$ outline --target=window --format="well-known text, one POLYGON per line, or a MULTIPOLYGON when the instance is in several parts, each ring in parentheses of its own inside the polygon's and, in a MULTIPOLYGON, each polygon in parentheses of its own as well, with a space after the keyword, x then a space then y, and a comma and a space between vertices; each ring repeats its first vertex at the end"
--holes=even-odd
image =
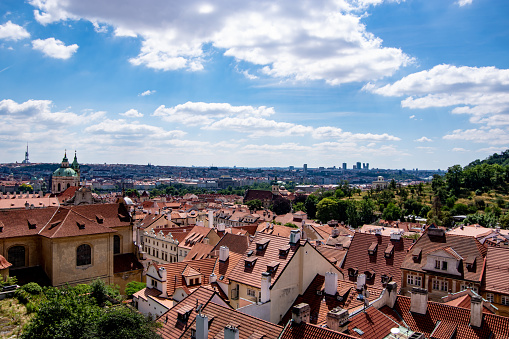
POLYGON ((447 261, 442 261, 442 270, 447 270, 447 261))
POLYGON ((256 293, 256 291, 252 289, 248 288, 247 289, 247 295, 253 297, 255 297, 256 293))
POLYGON ((448 281, 445 280, 433 279, 432 286, 433 290, 444 291, 448 291, 448 281))
POLYGON ((440 269, 441 265, 441 264, 440 260, 435 260, 435 269, 440 269))
POLYGON ((25 247, 23 246, 12 246, 8 251, 8 261, 12 264, 12 268, 23 267, 25 266, 25 247))
POLYGON ((152 279, 152 287, 157 288, 158 286, 158 284, 156 280, 154 279, 152 279))
POLYGON ((115 234, 113 238, 114 242, 114 254, 119 254, 121 252, 120 249, 120 236, 116 235, 115 234))
POLYGON ((407 277, 407 284, 410 285, 421 287, 422 285, 422 277, 418 275, 412 274, 408 274, 407 277))
POLYGON ((504 305, 509 306, 509 297, 507 296, 502 296, 501 300, 501 304, 504 305))
POLYGON ((91 249, 90 245, 84 244, 81 245, 77 247, 77 266, 90 265, 91 263, 91 249))
POLYGON ((487 293, 486 297, 487 301, 488 301, 492 303, 494 302, 494 294, 492 293, 487 293))
POLYGON ((472 283, 470 283, 467 285, 466 283, 462 283, 460 286, 460 290, 467 290, 465 289, 469 288, 473 291, 477 293, 478 292, 478 288, 472 285, 472 283))

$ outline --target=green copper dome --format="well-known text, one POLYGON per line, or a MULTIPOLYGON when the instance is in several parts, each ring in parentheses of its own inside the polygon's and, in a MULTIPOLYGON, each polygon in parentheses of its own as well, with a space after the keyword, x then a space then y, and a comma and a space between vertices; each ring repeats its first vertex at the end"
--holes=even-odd
POLYGON ((54 177, 76 177, 78 176, 76 172, 76 171, 71 168, 63 168, 61 167, 54 171, 53 174, 54 177))

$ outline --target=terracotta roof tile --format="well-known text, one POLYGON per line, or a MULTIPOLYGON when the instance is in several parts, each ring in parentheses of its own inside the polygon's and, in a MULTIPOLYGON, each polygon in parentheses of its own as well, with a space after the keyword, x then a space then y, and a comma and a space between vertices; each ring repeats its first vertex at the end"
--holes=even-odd
POLYGON ((228 233, 226 233, 220 240, 216 245, 213 250, 219 250, 221 246, 227 246, 230 252, 241 253, 241 254, 245 253, 250 243, 248 236, 243 235, 239 235, 228 233))
POLYGON ((424 273, 423 267, 427 264, 427 255, 436 251, 443 250, 449 253, 456 258, 466 258, 474 256, 476 259, 476 264, 473 269, 467 270, 466 263, 463 259, 462 263, 463 267, 459 269, 463 279, 471 281, 476 281, 480 282, 482 277, 483 271, 482 267, 487 250, 477 239, 473 237, 450 234, 446 234, 442 236, 437 236, 429 233, 429 228, 423 234, 415 243, 409 253, 404 259, 401 265, 402 269, 420 272, 424 273), (422 250, 420 260, 414 261, 413 258, 414 252, 418 249, 422 250))
POLYGON ((350 317, 348 327, 348 334, 357 335, 353 328, 359 328, 364 334, 360 337, 365 338, 383 338, 391 334, 391 329, 398 326, 399 324, 374 307, 369 307, 364 310, 350 317))
POLYGON ((161 294, 161 291, 151 288, 147 287, 133 294, 133 298, 141 298, 145 300, 147 300, 149 296, 157 296, 161 294))
POLYGON ((160 264, 155 267, 165 267, 167 274, 167 295, 171 297, 174 293, 176 289, 180 287, 187 286, 184 276, 186 270, 187 275, 192 269, 193 271, 203 275, 202 284, 209 284, 209 277, 214 270, 216 259, 214 258, 209 258, 205 259, 183 262, 176 262, 174 263, 160 264))
POLYGON ((6 269, 7 268, 13 265, 7 261, 1 254, 0 256, 0 270, 6 269))
POLYGON ((338 332, 311 324, 306 323, 296 324, 290 321, 284 330, 280 338, 283 339, 299 339, 303 338, 324 339, 346 339, 357 338, 357 337, 338 332))
MULTIPOLYGON (((391 240, 391 236, 387 236, 356 232, 353 238, 345 259, 343 266, 344 269, 357 268, 359 274, 372 269, 375 273, 374 278, 366 281, 367 285, 383 288, 383 284, 380 276, 385 275, 392 277, 392 281, 401 282, 401 272, 400 267, 408 251, 412 244, 412 239, 404 238, 403 237, 399 240, 391 240), (394 245, 393 255, 388 258, 385 255, 385 249, 390 245, 394 245), (374 255, 369 255, 368 250, 378 247, 374 255)), ((351 282, 356 281, 356 277, 350 277, 351 282)))
POLYGON ((207 258, 211 253, 214 247, 212 245, 201 243, 196 243, 191 249, 188 253, 184 260, 184 261, 197 260, 207 258))
POLYGON ((25 236, 36 235, 45 226, 59 208, 53 207, 27 210, 26 209, 20 210, 0 210, 0 221, 3 225, 2 232, 0 232, 0 239, 25 236), (28 219, 36 219, 36 228, 28 228, 28 219))
POLYGON ((509 272, 509 249, 503 248, 490 247, 488 250, 486 259, 485 288, 486 291, 501 293, 509 296, 509 285, 507 281, 509 272))
POLYGON ((283 257, 279 253, 279 249, 284 246, 289 244, 289 238, 285 238, 267 234, 257 233, 253 241, 248 248, 248 252, 252 251, 253 254, 250 257, 244 254, 244 260, 239 261, 233 270, 230 275, 230 280, 242 283, 254 287, 261 288, 261 276, 263 272, 266 272, 267 266, 271 261, 278 261, 280 264, 278 270, 272 274, 272 284, 276 281, 279 275, 287 264, 291 259, 299 246, 291 246, 287 255, 283 257), (264 239, 269 240, 266 250, 261 251, 257 251, 257 242, 264 239), (256 258, 256 262, 253 267, 247 268, 244 263, 245 259, 252 261, 256 258))

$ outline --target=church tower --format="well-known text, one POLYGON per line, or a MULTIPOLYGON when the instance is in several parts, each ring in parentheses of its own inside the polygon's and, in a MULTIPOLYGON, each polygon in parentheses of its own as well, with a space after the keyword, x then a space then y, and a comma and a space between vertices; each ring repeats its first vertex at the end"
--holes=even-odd
POLYGON ((68 188, 72 186, 78 187, 80 182, 79 171, 79 166, 76 155, 73 162, 72 167, 69 166, 69 162, 65 151, 65 153, 60 168, 59 168, 53 172, 51 183, 52 183, 51 193, 58 194, 64 191, 68 188), (78 168, 78 172, 77 172, 74 168, 78 168))

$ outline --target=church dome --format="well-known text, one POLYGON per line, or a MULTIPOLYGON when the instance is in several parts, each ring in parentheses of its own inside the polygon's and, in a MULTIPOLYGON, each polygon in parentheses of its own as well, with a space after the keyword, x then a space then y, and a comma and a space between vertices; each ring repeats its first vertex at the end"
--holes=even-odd
POLYGON ((60 167, 62 168, 59 168, 53 172, 53 177, 76 177, 78 176, 76 172, 76 171, 71 168, 67 167, 67 168, 60 167))

